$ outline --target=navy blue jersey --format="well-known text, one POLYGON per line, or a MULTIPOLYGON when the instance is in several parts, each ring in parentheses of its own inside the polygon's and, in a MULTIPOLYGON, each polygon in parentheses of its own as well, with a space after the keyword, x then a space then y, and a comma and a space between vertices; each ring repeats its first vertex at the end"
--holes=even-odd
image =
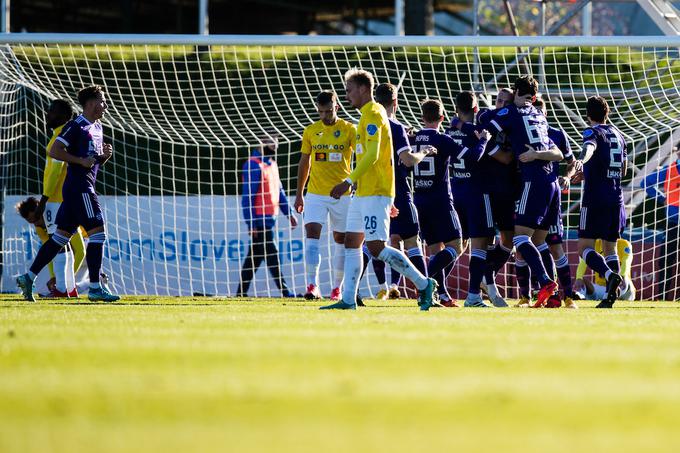
POLYGON ((411 200, 412 196, 412 189, 409 181, 412 168, 406 166, 399 160, 399 153, 410 150, 410 146, 406 128, 400 123, 393 119, 389 119, 392 136, 392 140, 394 153, 395 173, 395 199, 411 200))
POLYGON ((486 177, 485 168, 483 161, 487 144, 486 140, 479 140, 474 133, 465 132, 454 128, 446 131, 447 135, 464 149, 451 159, 451 184, 454 197, 458 194, 461 195, 467 191, 480 191, 485 184, 486 177))
MULTIPOLYGON (((83 158, 92 157, 99 158, 103 153, 103 134, 101 121, 90 122, 81 115, 75 119, 68 122, 63 128, 57 139, 65 145, 68 152, 72 155, 83 158)), ((99 168, 99 162, 89 169, 77 164, 68 164, 67 173, 62 191, 66 199, 67 194, 95 193, 96 176, 99 168)))
MULTIPOLYGON (((492 115, 488 115, 489 126, 493 128, 498 132, 505 132, 509 140, 513 152, 516 158, 528 150, 527 145, 538 151, 548 150, 553 144, 548 135, 548 124, 544 115, 532 105, 518 107, 513 104, 501 109, 494 110, 492 115)), ((524 181, 538 181, 553 182, 556 178, 552 170, 552 162, 537 159, 531 162, 519 163, 520 172, 524 181)))
MULTIPOLYGON (((574 158, 568 138, 564 130, 557 128, 549 126, 548 131, 548 135, 551 140, 555 145, 563 154, 565 161, 571 162, 574 158)), ((553 173, 557 178, 559 175, 559 162, 555 161, 556 162, 552 162, 553 166, 553 173)))
POLYGON ((585 129, 583 136, 584 145, 590 143, 596 146, 594 153, 590 159, 584 163, 584 174, 583 203, 586 204, 592 201, 599 202, 614 202, 622 199, 621 183, 623 163, 627 155, 627 147, 623 135, 613 125, 601 124, 585 129))
POLYGON ((449 176, 449 165, 452 159, 459 155, 463 151, 463 147, 457 143, 450 137, 437 131, 436 129, 422 129, 415 135, 414 142, 417 151, 423 146, 434 146, 437 150, 437 154, 425 157, 414 169, 414 190, 416 194, 424 193, 450 196, 451 190, 449 176))

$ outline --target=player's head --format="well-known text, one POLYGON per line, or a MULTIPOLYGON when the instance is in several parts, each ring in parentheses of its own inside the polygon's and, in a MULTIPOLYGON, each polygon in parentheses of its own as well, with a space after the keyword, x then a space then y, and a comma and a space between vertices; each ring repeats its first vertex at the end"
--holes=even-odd
POLYGON ((533 104, 534 107, 543 113, 543 115, 547 117, 547 109, 545 101, 541 98, 536 98, 533 104))
POLYGON ((384 83, 377 86, 375 92, 375 98, 376 102, 380 103, 386 110, 389 116, 395 113, 397 109, 397 96, 398 92, 397 87, 390 83, 384 83))
POLYGON ((90 119, 96 120, 101 119, 108 108, 105 95, 102 87, 98 85, 94 85, 81 89, 78 93, 78 100, 83 110, 83 114, 90 119))
POLYGON ((528 104, 532 104, 538 93, 538 82, 531 76, 521 76, 515 81, 514 88, 514 103, 519 107, 524 106, 528 104))
POLYGON ((262 147, 262 153, 265 155, 274 155, 278 149, 279 139, 279 134, 277 130, 273 129, 268 129, 260 136, 260 140, 262 147))
POLYGON ((509 105, 513 102, 514 98, 514 93, 512 89, 506 87, 499 90, 496 100, 495 107, 498 109, 505 107, 509 105))
POLYGON ((457 112, 459 117, 474 115, 478 111, 478 107, 477 100, 475 94, 471 91, 461 91, 456 97, 455 103, 457 112))
POLYGON ((373 76, 370 72, 356 68, 352 68, 345 73, 346 94, 348 100, 353 107, 360 108, 372 99, 374 80, 373 76))
POLYGON ((600 96, 590 96, 587 101, 586 111, 589 121, 597 123, 606 123, 610 110, 606 99, 600 96))
POLYGON ((41 216, 36 216, 36 211, 38 207, 39 201, 34 197, 29 197, 17 203, 15 207, 18 214, 27 221, 27 222, 37 226, 43 226, 44 222, 41 216))
POLYGON ((421 103, 421 110, 423 121, 428 124, 439 124, 443 121, 444 117, 444 109, 442 104, 440 100, 434 99, 427 99, 421 103))
POLYGON ((73 115, 73 109, 71 105, 68 101, 61 99, 55 99, 50 104, 45 114, 46 124, 49 128, 53 129, 63 125, 71 119, 73 115))
POLYGON ((327 125, 333 125, 337 120, 337 114, 339 107, 337 96, 335 92, 329 90, 325 90, 318 94, 316 98, 316 107, 322 122, 327 125))

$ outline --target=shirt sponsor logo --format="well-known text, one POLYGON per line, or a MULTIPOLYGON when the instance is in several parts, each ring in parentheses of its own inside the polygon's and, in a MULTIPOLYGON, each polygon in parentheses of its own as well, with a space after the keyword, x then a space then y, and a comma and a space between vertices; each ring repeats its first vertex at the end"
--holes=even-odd
POLYGON ((342 144, 333 144, 335 145, 327 144, 316 144, 318 145, 313 145, 312 148, 314 150, 344 150, 346 145, 342 144))
POLYGON ((376 134, 378 130, 378 127, 374 124, 369 124, 366 129, 369 136, 372 136, 376 134))
POLYGON ((416 189, 423 188, 429 188, 433 186, 433 181, 429 180, 415 180, 415 187, 416 189))
POLYGON ((331 162, 341 162, 342 160, 342 153, 332 152, 328 154, 328 160, 331 162))
POLYGON ((327 154, 325 153, 316 153, 315 156, 315 161, 319 162, 323 162, 327 161, 327 154))

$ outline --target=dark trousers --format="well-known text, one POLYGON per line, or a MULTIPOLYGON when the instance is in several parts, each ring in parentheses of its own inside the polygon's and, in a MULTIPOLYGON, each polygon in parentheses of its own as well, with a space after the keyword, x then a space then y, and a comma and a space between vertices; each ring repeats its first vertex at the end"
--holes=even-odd
POLYGON ((248 292, 254 275, 264 260, 278 289, 285 293, 290 292, 281 274, 278 250, 272 229, 259 230, 255 236, 251 236, 251 240, 248 254, 245 259, 241 271, 240 283, 236 292, 237 296, 245 296, 248 292))
POLYGON ((660 296, 665 300, 676 300, 680 299, 680 290, 677 286, 678 271, 680 267, 678 260, 680 258, 678 248, 680 245, 680 226, 676 223, 668 222, 666 228, 666 239, 661 248, 660 256, 657 262, 659 269, 658 291, 660 296))

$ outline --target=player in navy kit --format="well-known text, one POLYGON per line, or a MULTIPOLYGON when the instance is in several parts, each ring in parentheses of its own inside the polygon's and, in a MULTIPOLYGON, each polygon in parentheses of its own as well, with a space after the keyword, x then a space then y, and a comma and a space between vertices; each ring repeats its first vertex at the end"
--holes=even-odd
MULTIPOLYGON (((563 237, 564 231, 561 212, 561 193, 560 195, 560 211, 556 223, 550 226, 546 240, 547 245, 554 261, 547 261, 555 266, 552 270, 546 269, 549 275, 554 271, 558 278, 560 287, 563 293, 564 304, 566 308, 574 309, 578 308, 573 299, 572 281, 569 263, 563 247, 563 237)), ((555 145, 563 153, 565 161, 567 165, 565 176, 559 176, 559 166, 558 162, 553 162, 553 173, 558 178, 558 182, 562 191, 569 187, 569 181, 575 172, 576 168, 576 160, 571 149, 568 138, 564 130, 550 126, 548 128, 548 135, 555 145)), ((547 117, 547 109, 545 103, 542 99, 537 99, 533 104, 537 108, 547 117)))
POLYGON ((85 229, 89 238, 86 253, 86 259, 90 278, 89 301, 117 301, 120 297, 112 294, 99 283, 103 252, 103 247, 106 237, 103 215, 95 189, 95 183, 98 170, 113 154, 112 145, 103 142, 102 126, 100 121, 108 107, 102 86, 91 86, 81 90, 78 94, 78 100, 83 109, 83 113, 66 124, 49 151, 51 157, 57 160, 67 162, 68 166, 66 178, 63 187, 63 201, 57 213, 56 220, 57 230, 40 249, 28 272, 18 277, 17 282, 26 300, 35 301, 33 294, 33 279, 61 250, 80 226, 85 229))
POLYGON ((548 136, 548 127, 546 117, 532 105, 538 93, 538 82, 530 76, 524 76, 517 79, 514 86, 514 100, 512 105, 496 110, 489 120, 489 127, 507 134, 515 157, 518 161, 523 185, 516 211, 513 243, 533 273, 537 275, 541 288, 538 293, 536 307, 543 306, 551 295, 557 290, 558 286, 546 272, 542 256, 537 247, 542 247, 550 225, 556 222, 559 208, 559 187, 552 169, 552 161, 562 160, 563 154, 552 142, 548 136))
MULTIPOLYGON (((470 240, 471 249, 470 254, 468 294, 464 306, 469 307, 487 307, 480 296, 480 287, 487 265, 487 248, 489 244, 489 238, 494 238, 495 232, 491 202, 488 189, 486 169, 483 160, 485 156, 485 149, 478 146, 480 139, 488 140, 491 136, 487 130, 481 133, 475 131, 471 134, 455 129, 450 132, 449 136, 464 148, 453 160, 451 167, 452 172, 451 182, 454 207, 459 216, 464 240, 470 240)), ((456 112, 461 121, 468 121, 472 120, 477 109, 477 102, 474 93, 469 91, 465 91, 458 94, 456 98, 456 112)))
MULTIPOLYGON (((422 147, 421 151, 412 150, 409 143, 406 128, 395 119, 395 114, 398 106, 397 97, 397 87, 389 83, 382 83, 375 90, 375 100, 385 107, 391 130, 394 154, 395 182, 395 194, 394 205, 398 212, 397 216, 390 220, 390 239, 393 247, 399 248, 402 241, 407 252, 408 258, 421 273, 427 275, 426 267, 419 236, 420 230, 417 211, 413 201, 412 189, 409 180, 414 166, 436 150, 431 147, 422 147)), ((398 286, 401 274, 392 269, 391 283, 388 295, 392 300, 400 297, 398 286)))
POLYGON ((414 140, 416 148, 428 145, 437 148, 437 154, 425 158, 414 168, 414 178, 415 204, 418 210, 422 237, 427 244, 430 257, 428 268, 428 274, 437 280, 441 288, 445 286, 446 276, 444 270, 454 264, 463 251, 462 232, 458 215, 453 205, 449 175, 449 165, 451 161, 455 162, 467 152, 479 155, 483 152, 489 136, 481 137, 474 149, 468 151, 448 136, 439 132, 439 128, 444 118, 444 111, 441 102, 437 100, 426 100, 421 107, 425 127, 416 134, 414 140))
POLYGON ((621 178, 625 175, 627 168, 627 153, 625 139, 618 129, 607 123, 609 110, 606 100, 598 95, 588 98, 586 111, 591 127, 584 130, 583 137, 583 147, 579 159, 583 164, 582 170, 573 178, 576 183, 582 178, 584 182, 579 229, 579 253, 589 267, 606 279, 606 296, 597 307, 602 308, 611 308, 616 300, 618 287, 623 280, 619 273, 620 264, 616 252, 616 244, 626 224, 626 216, 621 187, 621 178), (595 251, 595 239, 601 239, 605 258, 595 251))

